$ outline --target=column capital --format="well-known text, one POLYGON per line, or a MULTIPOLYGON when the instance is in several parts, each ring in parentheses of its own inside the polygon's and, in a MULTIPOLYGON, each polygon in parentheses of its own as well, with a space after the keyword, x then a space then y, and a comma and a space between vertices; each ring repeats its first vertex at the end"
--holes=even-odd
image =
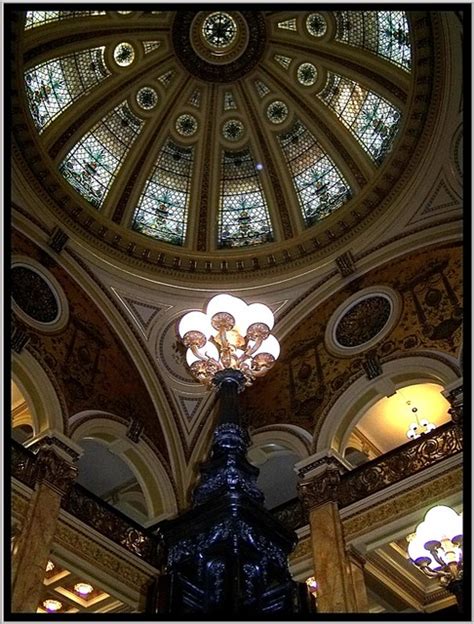
POLYGON ((296 464, 295 469, 302 480, 298 485, 298 495, 301 499, 304 505, 309 509, 314 508, 328 502, 337 502, 341 475, 348 470, 348 464, 337 451, 329 450, 320 452, 305 460, 296 464))
POLYGON ((457 425, 462 425, 463 421, 463 377, 446 387, 446 388, 442 393, 449 402, 451 407, 448 411, 451 415, 452 421, 457 425))
POLYGON ((56 450, 52 447, 42 446, 37 453, 38 468, 37 479, 37 483, 46 482, 50 488, 62 495, 66 494, 72 486, 78 474, 78 468, 58 454, 56 450))
POLYGON ((83 449, 69 438, 62 433, 53 429, 49 429, 29 440, 25 447, 36 453, 43 448, 50 448, 54 449, 58 456, 70 462, 76 462, 83 453, 83 449))

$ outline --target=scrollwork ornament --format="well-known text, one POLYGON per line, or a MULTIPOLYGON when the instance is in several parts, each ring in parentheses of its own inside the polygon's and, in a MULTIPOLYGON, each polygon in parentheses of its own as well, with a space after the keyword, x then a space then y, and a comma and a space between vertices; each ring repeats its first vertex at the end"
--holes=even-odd
POLYGON ((306 507, 310 509, 321 505, 327 502, 338 502, 338 493, 341 477, 339 470, 333 467, 329 467, 323 474, 309 481, 298 484, 298 494, 306 507))
POLYGON ((53 449, 43 447, 38 452, 38 482, 45 482, 55 490, 62 495, 66 494, 72 486, 78 474, 78 468, 58 455, 53 449))

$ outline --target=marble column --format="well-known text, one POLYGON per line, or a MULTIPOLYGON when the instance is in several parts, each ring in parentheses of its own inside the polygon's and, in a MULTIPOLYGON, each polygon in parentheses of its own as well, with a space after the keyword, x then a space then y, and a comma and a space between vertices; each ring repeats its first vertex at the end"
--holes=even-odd
POLYGON ((369 613, 369 608, 366 585, 364 572, 365 558, 357 551, 353 548, 348 549, 348 555, 350 567, 352 584, 355 602, 355 611, 358 613, 369 613))
POLYGON ((50 443, 41 445, 37 453, 37 475, 35 487, 19 537, 14 547, 12 562, 12 613, 35 613, 42 593, 46 566, 50 553, 60 509, 62 497, 72 485, 77 475, 77 468, 66 458, 65 453, 50 443))
POLYGON ((356 602, 350 563, 347 553, 337 501, 337 494, 341 471, 346 470, 332 453, 329 457, 320 457, 300 472, 300 476, 304 476, 304 481, 300 482, 298 488, 304 505, 308 508, 310 525, 315 576, 318 586, 317 595, 318 613, 352 613, 357 611, 356 602))

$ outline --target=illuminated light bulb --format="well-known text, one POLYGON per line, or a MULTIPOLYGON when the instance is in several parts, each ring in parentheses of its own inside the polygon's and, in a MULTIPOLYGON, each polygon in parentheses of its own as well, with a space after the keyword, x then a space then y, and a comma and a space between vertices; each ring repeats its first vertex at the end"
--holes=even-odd
POLYGON ((239 307, 239 302, 245 305, 243 301, 231 295, 225 294, 219 294, 212 298, 207 305, 206 313, 209 319, 210 319, 217 314, 224 313, 231 315, 236 321, 236 317, 239 307))
POLYGON ((261 323, 265 324, 270 331, 274 325, 274 317, 272 312, 269 307, 263 304, 259 303, 249 304, 247 312, 249 320, 249 326, 256 323, 261 323))
POLYGON ((269 335, 265 340, 263 340, 261 346, 251 355, 254 357, 260 354, 268 354, 272 356, 276 360, 280 353, 280 345, 277 339, 273 335, 269 335))
POLYGON ((189 332, 199 332, 205 336, 206 340, 210 337, 213 332, 213 330, 208 318, 203 312, 197 311, 191 311, 184 316, 181 320, 178 327, 178 332, 182 339, 189 332))
POLYGON ((84 596, 88 595, 93 591, 93 587, 89 584, 87 583, 81 582, 74 585, 74 590, 78 593, 84 596))
POLYGON ((311 577, 310 577, 305 581, 310 592, 314 594, 315 593, 317 592, 317 582, 314 576, 313 576, 311 577))
POLYGON ((54 612, 60 610, 62 607, 62 603, 57 600, 50 599, 46 599, 48 600, 43 601, 43 606, 47 609, 45 610, 50 611, 54 612))
POLYGON ((48 560, 46 567, 46 571, 48 572, 52 571, 55 567, 54 563, 50 560, 48 560))
POLYGON ((262 163, 257 163, 255 166, 255 168, 258 172, 259 171, 263 170, 264 167, 262 163))

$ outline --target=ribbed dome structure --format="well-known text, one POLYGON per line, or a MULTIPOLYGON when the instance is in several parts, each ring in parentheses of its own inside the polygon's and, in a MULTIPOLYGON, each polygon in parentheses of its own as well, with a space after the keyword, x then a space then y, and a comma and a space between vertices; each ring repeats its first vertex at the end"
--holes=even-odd
POLYGON ((420 53, 416 43, 427 27, 401 11, 105 11, 29 11, 16 26, 22 52, 16 63, 17 94, 27 105, 26 125, 36 128, 38 159, 49 165, 47 173, 40 165, 36 174, 60 190, 56 208, 66 211, 69 219, 114 252, 125 252, 129 258, 177 272, 249 274, 330 252, 382 212, 388 196, 395 191, 422 130, 427 98, 419 96, 431 87, 428 80, 417 81, 417 63, 430 64, 430 49, 425 39, 420 53))

